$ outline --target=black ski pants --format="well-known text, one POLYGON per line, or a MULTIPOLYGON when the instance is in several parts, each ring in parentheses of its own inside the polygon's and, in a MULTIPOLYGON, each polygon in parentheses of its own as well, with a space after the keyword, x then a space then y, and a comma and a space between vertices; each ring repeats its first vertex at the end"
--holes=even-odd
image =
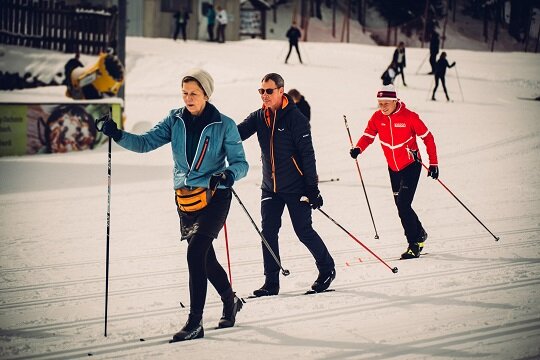
MULTIPOLYGON (((294 230, 299 239, 308 249, 314 258, 318 270, 322 273, 332 270, 335 266, 334 261, 329 252, 322 239, 312 227, 312 210, 308 203, 304 201, 300 201, 302 194, 294 194, 274 193, 262 189, 261 205, 262 227, 262 232, 265 238, 278 259, 280 258, 279 253, 278 235, 282 222, 282 216, 286 205, 294 230)), ((264 270, 267 282, 274 283, 279 283, 279 273, 280 269, 273 257, 264 244, 262 247, 263 252, 264 270)))
POLYGON ((445 94, 448 101, 449 99, 450 101, 446 86, 445 82, 445 78, 446 77, 442 76, 443 77, 435 75, 435 86, 433 92, 432 99, 435 99, 435 94, 439 84, 439 80, 440 80, 445 94))
POLYGON ((415 161, 400 171, 394 171, 389 168, 390 180, 395 202, 405 235, 409 244, 419 242, 423 231, 423 227, 411 205, 413 201, 422 167, 421 163, 415 161))
POLYGON ((209 281, 220 295, 229 294, 232 290, 228 277, 224 269, 218 261, 212 244, 224 224, 228 214, 232 197, 230 189, 218 189, 214 195, 210 203, 204 209, 194 212, 186 213, 179 211, 181 226, 185 228, 189 228, 196 224, 194 233, 188 238, 187 259, 189 274, 190 308, 190 314, 202 316, 205 304, 207 292, 207 283, 209 281))
POLYGON ((298 42, 290 42, 289 45, 289 50, 285 60, 285 63, 287 63, 291 53, 293 47, 295 48, 299 59, 300 63, 302 63, 302 61, 299 49, 298 42))

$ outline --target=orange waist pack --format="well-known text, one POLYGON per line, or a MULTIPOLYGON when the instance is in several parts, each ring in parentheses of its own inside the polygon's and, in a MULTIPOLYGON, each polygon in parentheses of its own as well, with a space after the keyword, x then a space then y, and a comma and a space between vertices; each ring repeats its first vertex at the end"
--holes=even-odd
POLYGON ((179 209, 184 212, 192 212, 200 210, 204 208, 209 204, 214 193, 215 192, 210 189, 199 187, 194 189, 182 188, 175 190, 176 196, 176 202, 179 209))

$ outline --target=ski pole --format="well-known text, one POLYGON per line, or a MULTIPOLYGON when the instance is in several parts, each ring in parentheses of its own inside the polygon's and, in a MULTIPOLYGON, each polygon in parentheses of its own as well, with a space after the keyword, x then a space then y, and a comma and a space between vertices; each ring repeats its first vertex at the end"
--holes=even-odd
POLYGON ((248 211, 240 199, 235 190, 231 187, 231 190, 233 194, 244 211, 250 220, 252 224, 261 238, 265 246, 270 253, 281 270, 284 276, 288 276, 290 273, 290 271, 283 268, 281 263, 267 241, 262 233, 256 224, 248 211))
MULTIPOLYGON (((459 203, 482 225, 494 238, 497 242, 500 238, 496 236, 483 224, 467 206, 447 187, 440 179, 436 179, 459 203)), ((417 161, 421 163, 421 164, 425 169, 429 171, 429 168, 423 163, 418 159, 417 161)))
POLYGON ((229 277, 229 279, 231 287, 232 287, 232 282, 231 265, 229 253, 228 238, 227 227, 225 222, 224 224, 224 231, 226 250, 227 258, 229 277))
POLYGON ((459 87, 462 99, 462 102, 464 102, 464 97, 460 81, 460 78, 457 70, 457 66, 456 65, 454 66, 459 87))
MULTIPOLYGON (((362 176, 358 161, 359 160, 355 159, 356 166, 358 171, 362 186, 365 196, 367 204, 371 218, 375 232, 375 236, 374 237, 375 239, 379 239, 373 216, 370 205, 369 201, 365 187, 362 176)), ((350 142, 351 149, 353 148, 353 144, 351 134, 348 126, 347 119, 345 115, 343 115, 344 120, 346 128, 350 142)))
POLYGON ((341 229, 348 235, 365 249, 377 259, 387 267, 394 273, 398 273, 398 268, 396 267, 392 268, 383 260, 365 245, 348 231, 341 225, 320 208, 318 208, 319 211, 331 221, 341 229))
POLYGON ((415 73, 415 75, 419 75, 418 74, 425 62, 429 56, 430 54, 428 53, 423 60, 420 65, 417 69, 415 73))
MULTIPOLYGON (((108 294, 109 272, 109 254, 110 232, 110 214, 111 192, 111 173, 112 163, 111 159, 112 147, 112 140, 110 136, 108 139, 108 186, 107 209, 106 232, 106 273, 105 290, 104 331, 104 336, 107 337, 107 329, 108 307, 108 294)), ((95 123, 96 129, 101 132, 103 129, 104 122, 112 117, 112 109, 109 108, 109 112, 105 115, 100 117, 95 123)))

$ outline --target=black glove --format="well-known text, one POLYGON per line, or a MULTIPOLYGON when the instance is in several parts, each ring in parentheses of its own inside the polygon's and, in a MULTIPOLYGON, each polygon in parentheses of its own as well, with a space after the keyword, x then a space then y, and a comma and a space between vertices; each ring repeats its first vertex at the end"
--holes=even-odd
POLYGON ((350 152, 350 156, 354 159, 356 159, 361 152, 361 149, 358 147, 353 147, 355 148, 351 148, 350 152))
POLYGON ((210 189, 214 189, 218 187, 220 184, 225 187, 230 188, 232 187, 235 181, 235 178, 233 173, 229 170, 225 170, 224 172, 212 175, 210 179, 210 189))
POLYGON ((123 132, 122 131, 118 129, 117 124, 108 116, 110 115, 106 115, 107 118, 104 121, 100 131, 104 134, 112 138, 116 141, 120 140, 123 134, 123 132))
POLYGON ((307 196, 309 201, 309 205, 310 205, 312 209, 317 209, 323 206, 323 199, 321 195, 317 186, 310 188, 308 188, 307 192, 307 196))
POLYGON ((434 179, 438 179, 439 174, 439 170, 438 166, 434 165, 430 165, 429 168, 427 176, 430 177, 432 177, 434 179))

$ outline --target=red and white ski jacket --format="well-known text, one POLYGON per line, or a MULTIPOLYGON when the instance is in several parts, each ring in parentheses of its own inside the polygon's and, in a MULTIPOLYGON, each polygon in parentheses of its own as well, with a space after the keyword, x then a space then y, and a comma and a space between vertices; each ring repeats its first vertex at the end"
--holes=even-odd
POLYGON ((372 115, 362 136, 358 141, 356 145, 363 152, 374 140, 378 133, 381 145, 389 167, 394 171, 400 171, 415 161, 408 150, 418 151, 418 146, 416 140, 417 135, 424 141, 429 158, 429 164, 438 166, 436 147, 434 137, 416 113, 408 110, 403 102, 398 101, 396 110, 390 115, 384 115, 379 109, 372 115))

